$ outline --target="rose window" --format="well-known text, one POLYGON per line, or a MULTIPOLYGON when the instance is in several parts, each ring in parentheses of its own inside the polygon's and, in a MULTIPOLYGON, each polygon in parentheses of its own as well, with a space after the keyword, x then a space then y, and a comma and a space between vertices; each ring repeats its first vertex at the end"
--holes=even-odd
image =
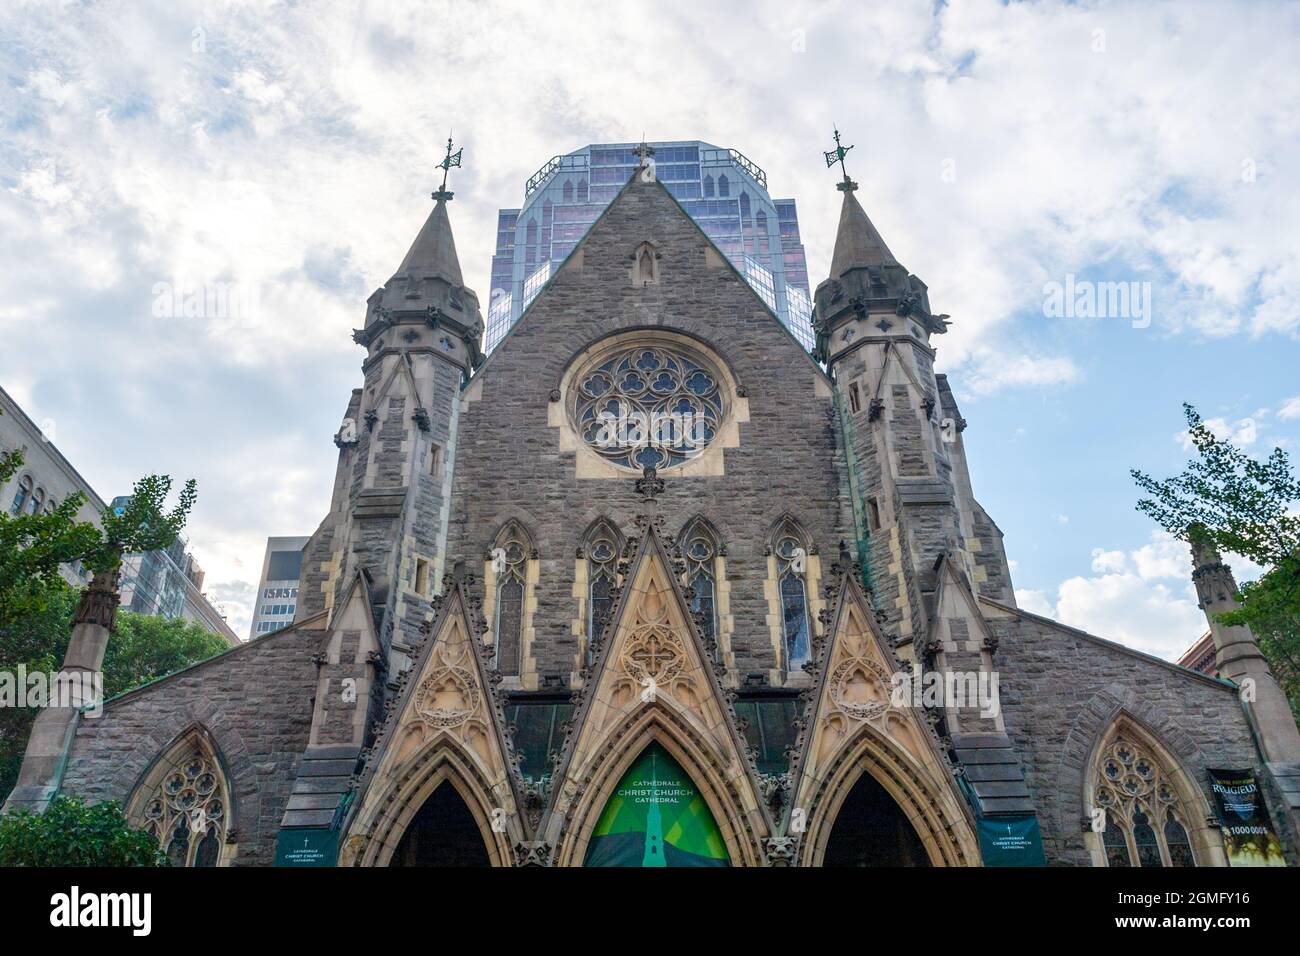
POLYGON ((700 454, 717 435, 727 412, 719 371, 702 356, 677 345, 654 344, 631 347, 604 354, 574 378, 569 401, 571 418, 583 441, 599 455, 617 466, 638 470, 649 467, 664 469, 681 464, 700 454))

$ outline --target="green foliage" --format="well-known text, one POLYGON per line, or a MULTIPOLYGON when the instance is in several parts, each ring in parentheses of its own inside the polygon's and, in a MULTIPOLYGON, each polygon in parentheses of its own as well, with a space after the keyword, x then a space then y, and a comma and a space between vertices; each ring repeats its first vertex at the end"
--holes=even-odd
POLYGON ((224 638, 208 631, 196 622, 123 612, 118 615, 115 631, 108 644, 103 665, 105 695, 111 697, 216 655, 231 647, 224 638))
POLYGON ((24 811, 11 812, 0 818, 0 867, 44 866, 73 867, 152 867, 170 865, 156 839, 145 831, 133 829, 126 819, 119 804, 108 802, 87 806, 77 799, 59 796, 40 815, 24 811))
POLYGON ((1258 581, 1245 584, 1237 595, 1242 607, 1219 616, 1223 624, 1251 626, 1261 649, 1296 710, 1300 714, 1300 508, 1300 481, 1292 470, 1288 455, 1278 447, 1262 462, 1214 435, 1191 405, 1183 405, 1190 437, 1198 454, 1179 475, 1159 481, 1136 469, 1130 473, 1146 496, 1137 503, 1138 510, 1154 519, 1164 530, 1187 542, 1199 537, 1220 552, 1242 554, 1268 570, 1258 581))
POLYGON ((118 565, 122 554, 156 551, 168 547, 180 533, 197 498, 196 482, 192 479, 187 481, 180 493, 178 503, 168 513, 163 511, 173 481, 169 476, 149 475, 137 481, 127 504, 119 515, 107 508, 101 515, 103 535, 100 553, 88 557, 87 564, 94 570, 110 570, 118 565))
POLYGON ((1300 481, 1292 472, 1287 453, 1277 447, 1265 461, 1256 460, 1210 432, 1192 405, 1183 404, 1189 434, 1199 458, 1190 462, 1184 472, 1170 479, 1157 480, 1135 469, 1131 473, 1139 487, 1150 496, 1139 501, 1137 509, 1154 519, 1165 530, 1186 541, 1198 525, 1218 550, 1243 555, 1264 567, 1277 567, 1300 551, 1300 515, 1293 506, 1300 500, 1300 481))
MULTIPOLYGON (((165 511, 173 480, 165 476, 147 476, 135 484, 130 501, 118 514, 107 508, 101 515, 102 528, 78 518, 86 498, 80 494, 70 495, 48 513, 11 515, 7 508, 0 508, 0 668, 15 670, 21 663, 29 673, 57 671, 67 649, 78 593, 63 580, 60 566, 80 564, 93 571, 108 571, 120 566, 122 555, 167 548, 181 531, 196 500, 196 482, 187 480, 174 507, 165 511)), ((226 647, 225 641, 195 624, 120 613, 116 632, 109 642, 104 663, 104 691, 111 696, 205 658, 226 647)), ((13 787, 35 711, 27 708, 0 708, 0 801, 13 787)), ((24 461, 20 452, 0 454, 0 485, 17 474, 24 461)))

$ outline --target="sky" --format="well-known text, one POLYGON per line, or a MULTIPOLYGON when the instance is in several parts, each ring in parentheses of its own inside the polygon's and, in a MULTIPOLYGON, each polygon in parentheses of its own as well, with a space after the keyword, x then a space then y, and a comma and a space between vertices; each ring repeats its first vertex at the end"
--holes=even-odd
MULTIPOLYGON (((424 219, 448 131, 465 150, 451 211, 464 277, 486 303, 497 208, 519 206, 526 178, 550 157, 593 142, 698 139, 739 149, 767 171, 773 195, 796 198, 812 283, 827 276, 840 196, 821 156, 839 126, 862 202, 898 259, 928 284, 932 308, 952 316, 952 329, 934 342, 962 409, 976 495, 1001 527, 1022 607, 1171 659, 1203 632, 1185 551, 1138 512, 1130 468, 1171 476, 1189 459, 1180 405, 1185 402, 1254 455, 1300 440, 1300 71, 1300 4, 1227 2, 1017 3, 582 3, 10 3, 0 8, 0 382, 105 499, 148 472, 198 479, 199 499, 187 532, 211 598, 246 635, 267 535, 311 534, 326 511, 338 452, 332 442, 364 356, 349 334, 363 323, 365 297, 389 278, 424 219), (239 318, 175 314, 171 291, 229 289, 241 306, 239 318), (1053 292, 1119 282, 1134 293, 1128 308, 1057 309, 1053 292)), ((1240 580, 1260 573, 1236 559, 1240 580)))

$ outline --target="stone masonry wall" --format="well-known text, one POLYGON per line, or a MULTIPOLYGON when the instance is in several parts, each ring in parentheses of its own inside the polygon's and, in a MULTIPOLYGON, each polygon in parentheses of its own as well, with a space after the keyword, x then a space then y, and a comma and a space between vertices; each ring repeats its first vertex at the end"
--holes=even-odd
POLYGON ((726 554, 737 669, 742 675, 775 667, 764 587, 769 527, 786 511, 800 521, 829 564, 841 538, 853 540, 852 528, 842 525, 830 387, 818 368, 730 266, 718 260, 697 228, 658 184, 635 184, 616 200, 580 245, 581 269, 565 265, 480 371, 481 398, 465 403, 459 431, 449 555, 477 569, 506 519, 518 518, 533 536, 540 558, 534 651, 540 674, 566 677, 573 670, 579 640, 570 631, 576 612, 574 556, 591 521, 605 515, 627 533, 642 506, 634 489, 634 478, 578 479, 573 453, 559 451, 559 429, 547 425, 550 396, 576 352, 620 329, 660 327, 694 335, 729 365, 748 396, 750 421, 740 426, 740 446, 725 450, 725 476, 675 477, 671 469, 661 474, 668 484, 657 509, 675 535, 692 516, 702 513, 718 529, 726 554), (630 281, 630 255, 644 239, 658 244, 660 282, 640 288, 630 281))
POLYGON ((73 741, 61 791, 95 802, 107 800, 127 801, 153 761, 183 733, 198 723, 207 729, 219 748, 233 794, 232 823, 239 843, 235 865, 271 865, 274 861, 276 836, 311 724, 317 670, 311 659, 324 635, 322 631, 294 629, 260 638, 197 666, 107 704, 101 717, 82 720, 73 741))

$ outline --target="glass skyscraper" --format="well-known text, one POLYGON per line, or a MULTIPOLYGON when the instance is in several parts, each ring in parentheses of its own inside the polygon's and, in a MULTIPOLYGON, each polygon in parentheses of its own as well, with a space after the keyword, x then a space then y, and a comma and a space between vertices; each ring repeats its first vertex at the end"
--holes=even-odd
MULTIPOLYGON (((720 148, 701 141, 653 142, 656 176, 807 350, 813 349, 812 306, 804 249, 800 237, 795 200, 769 198, 766 173, 737 150, 720 148)), ((499 210, 496 252, 492 261, 490 302, 486 327, 485 351, 492 351, 629 178, 638 162, 634 144, 594 144, 549 160, 526 182, 523 208, 499 210)))

